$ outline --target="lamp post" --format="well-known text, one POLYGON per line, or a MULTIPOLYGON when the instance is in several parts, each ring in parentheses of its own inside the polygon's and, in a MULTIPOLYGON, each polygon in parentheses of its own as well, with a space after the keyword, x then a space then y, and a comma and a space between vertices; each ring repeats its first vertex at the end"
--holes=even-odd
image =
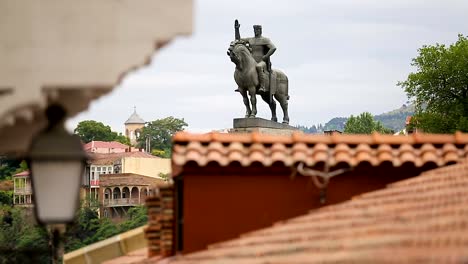
POLYGON ((31 145, 28 160, 28 164, 31 171, 31 175, 35 205, 35 213, 37 221, 41 224, 46 225, 51 225, 52 229, 54 253, 54 259, 57 259, 57 248, 60 240, 57 236, 60 232, 57 224, 62 224, 72 222, 79 205, 79 199, 80 181, 84 171, 86 159, 86 155, 82 148, 81 142, 78 136, 69 134, 64 127, 64 122, 66 114, 64 108, 56 104, 49 106, 46 110, 46 115, 48 120, 48 124, 47 128, 35 137, 31 145))

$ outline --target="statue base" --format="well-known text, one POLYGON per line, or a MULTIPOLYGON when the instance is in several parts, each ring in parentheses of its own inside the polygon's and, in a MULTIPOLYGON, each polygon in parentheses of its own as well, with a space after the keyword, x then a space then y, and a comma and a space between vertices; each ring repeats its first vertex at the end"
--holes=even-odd
POLYGON ((294 131, 298 131, 298 129, 289 125, 276 122, 273 121, 255 117, 256 118, 237 118, 233 119, 233 129, 230 130, 230 133, 247 133, 256 132, 275 135, 291 135, 294 131))

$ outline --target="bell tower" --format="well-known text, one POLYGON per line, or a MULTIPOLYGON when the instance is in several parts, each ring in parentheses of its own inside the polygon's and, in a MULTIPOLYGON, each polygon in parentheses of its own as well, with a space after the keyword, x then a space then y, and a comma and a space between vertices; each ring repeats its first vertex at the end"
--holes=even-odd
POLYGON ((125 135, 130 139, 130 143, 134 146, 137 142, 137 138, 140 136, 141 130, 144 126, 145 125, 145 121, 138 115, 136 111, 136 107, 134 107, 134 111, 130 117, 129 117, 125 123, 125 135))

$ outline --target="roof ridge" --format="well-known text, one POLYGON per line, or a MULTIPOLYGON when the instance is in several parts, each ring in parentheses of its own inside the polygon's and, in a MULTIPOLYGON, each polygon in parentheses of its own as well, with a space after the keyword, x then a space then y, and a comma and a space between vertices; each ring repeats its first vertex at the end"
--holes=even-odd
POLYGON ((182 131, 176 133, 173 138, 173 142, 222 142, 227 143, 231 142, 252 143, 280 143, 289 144, 303 142, 301 143, 314 144, 320 143, 331 144, 336 144, 340 143, 351 144, 367 144, 371 145, 390 144, 425 144, 423 143, 440 144, 448 143, 457 144, 468 144, 468 133, 457 132, 453 134, 435 134, 415 133, 411 135, 396 135, 380 134, 376 132, 369 134, 341 134, 335 133, 331 135, 317 134, 307 134, 295 131, 290 136, 282 135, 277 135, 265 134, 257 132, 249 133, 224 133, 214 132, 199 134, 182 131))

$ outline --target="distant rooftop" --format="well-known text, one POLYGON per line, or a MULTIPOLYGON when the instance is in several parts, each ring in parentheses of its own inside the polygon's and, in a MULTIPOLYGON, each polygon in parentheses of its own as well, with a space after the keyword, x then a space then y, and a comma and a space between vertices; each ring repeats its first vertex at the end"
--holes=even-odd
POLYGON ((134 111, 130 117, 129 117, 125 123, 126 124, 145 124, 145 121, 138 115, 136 111, 136 107, 135 106, 134 111))
POLYGON ((112 141, 108 142, 104 141, 92 141, 87 143, 82 147, 86 150, 88 150, 94 148, 100 148, 119 149, 126 149, 130 147, 126 145, 116 141, 112 141))
POLYGON ((21 176, 29 176, 30 174, 29 170, 25 170, 27 171, 20 172, 12 176, 20 177, 21 176))
POLYGON ((107 154, 97 153, 90 153, 89 156, 90 158, 88 162, 91 164, 96 165, 107 165, 111 164, 115 161, 120 159, 124 157, 143 158, 147 158, 162 159, 145 152, 141 152, 135 151, 133 152, 111 153, 107 154))

